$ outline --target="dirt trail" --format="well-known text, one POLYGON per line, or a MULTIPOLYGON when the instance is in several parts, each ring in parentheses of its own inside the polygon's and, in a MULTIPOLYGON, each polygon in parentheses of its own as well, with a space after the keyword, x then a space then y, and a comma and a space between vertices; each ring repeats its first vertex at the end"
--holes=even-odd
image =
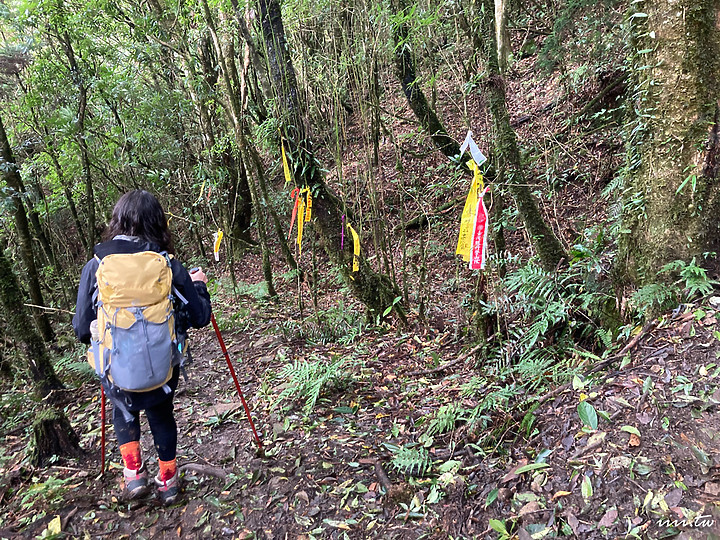
MULTIPOLYGON (((119 455, 112 433, 109 438, 110 473, 99 479, 99 419, 95 386, 85 383, 67 409, 91 454, 85 463, 62 463, 34 472, 19 462, 6 468, 0 494, 6 507, 0 538, 40 536, 59 514, 63 532, 72 537, 193 538, 505 538, 514 535, 522 539, 564 535, 582 538, 660 538, 674 530, 661 520, 674 521, 681 538, 711 538, 720 531, 719 495, 720 425, 716 409, 720 400, 716 311, 708 305, 669 316, 640 340, 625 366, 574 381, 534 411, 535 422, 525 427, 512 411, 499 410, 487 428, 525 435, 492 445, 476 445, 481 430, 470 430, 461 422, 449 433, 435 435, 429 447, 432 466, 423 474, 406 475, 392 467, 393 448, 427 443, 428 418, 444 404, 469 402, 460 389, 475 373, 470 359, 447 370, 409 378, 407 373, 457 358, 461 352, 446 329, 370 331, 347 345, 314 345, 276 331, 279 323, 248 300, 243 306, 246 321, 259 323, 242 331, 223 332, 265 446, 264 456, 259 454, 212 329, 197 331, 193 338, 195 360, 187 383, 182 382, 175 402, 179 429, 179 463, 185 467, 183 503, 162 509, 153 497, 129 504, 119 500, 119 455), (322 396, 311 415, 303 414, 301 401, 286 412, 272 406, 284 384, 270 376, 288 362, 312 357, 326 360, 353 357, 351 384, 340 391, 322 396), (590 403, 598 414, 596 430, 583 425, 577 410, 580 400, 590 403), (51 477, 65 482, 55 496, 49 493, 46 482, 51 477), (37 497, 22 500, 31 485, 46 485, 37 497)), ((155 469, 148 430, 142 440, 151 471, 155 469)), ((25 439, 18 436, 5 440, 20 452, 25 439)))

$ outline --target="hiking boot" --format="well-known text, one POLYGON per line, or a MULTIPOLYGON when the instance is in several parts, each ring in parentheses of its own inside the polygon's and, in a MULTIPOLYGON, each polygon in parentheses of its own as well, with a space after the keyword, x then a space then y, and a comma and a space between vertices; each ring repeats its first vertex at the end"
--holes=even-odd
POLYGON ((161 480, 159 475, 154 478, 157 490, 158 497, 162 504, 166 506, 174 504, 178 499, 180 491, 179 478, 179 474, 178 469, 176 469, 174 475, 170 478, 166 480, 161 480))
POLYGON ((124 494, 127 499, 136 499, 145 495, 148 491, 148 487, 147 483, 148 475, 143 463, 140 468, 137 470, 128 469, 126 466, 123 470, 123 474, 125 483, 125 489, 124 494))

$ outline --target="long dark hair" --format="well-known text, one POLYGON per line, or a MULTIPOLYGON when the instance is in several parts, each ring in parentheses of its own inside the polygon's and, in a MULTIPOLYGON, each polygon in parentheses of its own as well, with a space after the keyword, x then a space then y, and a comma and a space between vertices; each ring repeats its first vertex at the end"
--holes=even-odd
POLYGON ((114 207, 111 220, 104 236, 107 241, 118 235, 136 236, 143 240, 156 244, 160 249, 174 254, 174 245, 168 228, 164 210, 155 196, 144 190, 134 190, 124 194, 117 202, 114 207))

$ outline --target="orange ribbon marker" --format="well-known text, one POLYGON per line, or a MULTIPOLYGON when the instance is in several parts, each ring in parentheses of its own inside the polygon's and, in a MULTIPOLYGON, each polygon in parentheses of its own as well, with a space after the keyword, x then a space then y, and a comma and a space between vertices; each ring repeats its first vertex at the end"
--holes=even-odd
POLYGON ((300 196, 300 190, 296 187, 290 194, 291 199, 294 199, 294 206, 292 211, 291 218, 290 228, 288 236, 288 241, 291 239, 292 232, 297 215, 299 205, 300 201, 299 194, 300 196))

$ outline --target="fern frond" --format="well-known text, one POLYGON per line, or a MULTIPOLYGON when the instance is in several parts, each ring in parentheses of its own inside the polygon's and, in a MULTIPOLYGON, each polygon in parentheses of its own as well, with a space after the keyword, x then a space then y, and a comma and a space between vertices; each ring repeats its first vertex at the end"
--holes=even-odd
POLYGON ((330 362, 319 360, 313 362, 296 360, 291 364, 286 365, 278 371, 277 378, 285 381, 285 386, 278 396, 275 404, 288 400, 305 399, 303 410, 307 415, 311 412, 323 391, 343 386, 352 376, 345 371, 346 359, 340 358, 330 362))
POLYGON ((407 446, 403 446, 394 454, 391 463, 397 471, 410 476, 421 476, 427 472, 431 467, 432 463, 428 451, 423 447, 415 448, 407 446))
POLYGON ((441 406, 430 421, 427 430, 428 435, 432 435, 441 434, 453 430, 458 422, 465 420, 465 415, 466 411, 458 404, 450 404, 448 405, 441 406))

